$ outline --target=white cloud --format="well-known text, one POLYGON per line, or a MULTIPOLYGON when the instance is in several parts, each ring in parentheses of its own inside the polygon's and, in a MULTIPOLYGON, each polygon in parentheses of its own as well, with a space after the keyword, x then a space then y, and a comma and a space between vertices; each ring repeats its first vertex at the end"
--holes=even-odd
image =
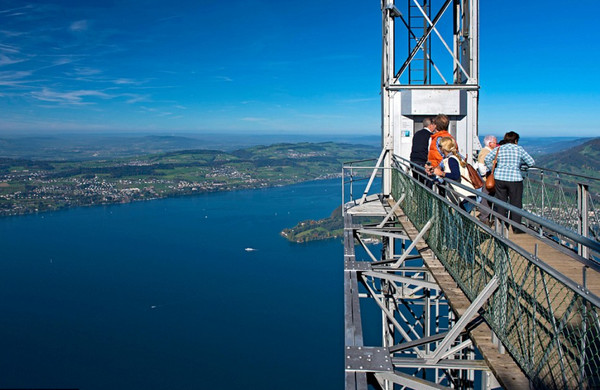
POLYGON ((111 81, 115 84, 120 85, 126 85, 137 84, 138 82, 132 79, 122 78, 121 78, 111 81))
POLYGON ((8 71, 4 72, 0 72, 0 86, 18 86, 28 81, 24 79, 33 73, 30 71, 19 71, 11 72, 8 71))
POLYGON ((71 24, 69 28, 70 28, 70 30, 75 32, 82 31, 86 31, 88 28, 88 24, 87 20, 80 20, 72 23, 71 24))
POLYGON ((148 95, 125 94, 124 94, 123 96, 127 96, 131 98, 127 100, 126 103, 131 104, 141 102, 147 102, 151 101, 150 96, 148 95))
POLYGON ((259 122, 268 120, 267 118, 255 117, 245 117, 240 119, 244 121, 255 122, 259 122))
POLYGON ((231 82, 235 81, 231 78, 227 76, 216 76, 215 78, 219 80, 225 81, 227 82, 231 82))
POLYGON ((14 64, 22 62, 27 60, 22 59, 18 59, 12 58, 2 54, 0 54, 0 66, 2 66, 14 64))
POLYGON ((52 62, 52 66, 58 66, 68 64, 74 62, 74 61, 72 58, 65 56, 62 57, 57 59, 52 62))
POLYGON ((102 73, 102 71, 101 70, 87 67, 79 67, 81 68, 76 68, 74 69, 76 73, 80 76, 90 76, 102 73))
POLYGON ((20 49, 17 47, 5 44, 1 44, 0 42, 0 50, 7 53, 20 53, 20 49))
MULTIPOLYGON (((0 30, 0 34, 3 35, 8 38, 17 37, 25 34, 24 32, 20 32, 5 30, 0 30)), ((0 46, 4 46, 2 45, 0 45, 0 46)))
POLYGON ((114 97, 112 96, 100 91, 90 90, 82 90, 67 92, 61 92, 53 91, 47 88, 44 88, 40 91, 31 92, 31 96, 36 99, 49 102, 54 102, 63 104, 80 105, 93 104, 93 102, 89 102, 84 101, 84 98, 89 97, 98 97, 104 99, 109 99, 114 97))
POLYGON ((31 4, 29 4, 24 6, 10 9, 0 10, 0 14, 8 14, 8 16, 22 15, 27 13, 21 11, 27 11, 33 8, 35 6, 31 4))

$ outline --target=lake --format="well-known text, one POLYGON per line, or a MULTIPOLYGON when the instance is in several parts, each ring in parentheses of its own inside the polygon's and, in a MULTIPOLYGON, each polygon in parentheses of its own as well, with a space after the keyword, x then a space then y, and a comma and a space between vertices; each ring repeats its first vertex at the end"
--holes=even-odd
POLYGON ((343 249, 339 239, 298 245, 285 240, 278 233, 302 220, 325 218, 341 203, 340 179, 266 189, 206 194, 197 196, 126 204, 72 209, 58 212, 0 219, 2 254, 0 265, 0 388, 159 389, 269 389, 344 388, 343 345, 343 249))

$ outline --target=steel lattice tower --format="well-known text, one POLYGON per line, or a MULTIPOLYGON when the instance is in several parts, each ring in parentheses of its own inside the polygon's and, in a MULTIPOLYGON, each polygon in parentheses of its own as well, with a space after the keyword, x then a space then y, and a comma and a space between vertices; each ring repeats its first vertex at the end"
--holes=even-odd
MULTIPOLYGON (((383 148, 388 152, 385 159, 385 166, 390 167, 393 154, 408 159, 414 133, 422 128, 423 118, 442 114, 448 115, 451 121, 449 130, 458 143, 459 149, 463 155, 473 156, 473 152, 481 148, 478 138, 479 44, 479 16, 477 0, 408 0, 401 6, 393 0, 383 0, 381 5, 383 34, 382 85, 382 134, 383 148), (402 63, 396 61, 402 52, 407 53, 402 63), (406 39, 397 39, 402 32, 406 39)), ((383 191, 386 195, 390 193, 391 179, 389 173, 384 176, 383 191)))

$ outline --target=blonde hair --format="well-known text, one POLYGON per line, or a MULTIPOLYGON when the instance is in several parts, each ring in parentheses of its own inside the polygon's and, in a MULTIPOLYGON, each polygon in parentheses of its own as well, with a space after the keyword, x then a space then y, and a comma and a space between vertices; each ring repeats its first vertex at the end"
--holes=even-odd
POLYGON ((464 167, 466 166, 466 162, 462 158, 458 152, 457 145, 455 141, 452 137, 439 137, 439 143, 440 147, 444 154, 451 154, 455 156, 458 160, 461 166, 464 167))

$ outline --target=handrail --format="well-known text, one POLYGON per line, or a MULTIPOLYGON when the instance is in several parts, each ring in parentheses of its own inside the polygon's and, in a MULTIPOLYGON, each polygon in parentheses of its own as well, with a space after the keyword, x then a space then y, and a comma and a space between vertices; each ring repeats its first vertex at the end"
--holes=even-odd
MULTIPOLYGON (((600 179, 572 173, 536 167, 524 172, 524 182, 523 205, 528 211, 545 219, 550 220, 568 229, 581 235, 591 237, 596 240, 600 240, 600 198, 598 194, 600 190, 600 179)), ((583 247, 579 247, 578 251, 584 256, 588 256, 583 247)))
POLYGON ((567 176, 572 176, 585 179, 587 180, 598 181, 600 184, 600 178, 568 172, 564 171, 555 170, 543 167, 536 166, 532 166, 527 169, 529 171, 533 171, 538 170, 543 172, 546 171, 557 173, 569 177, 567 176))
POLYGON ((370 161, 375 161, 378 159, 374 158, 369 158, 371 159, 356 160, 345 162, 343 162, 343 166, 347 166, 348 164, 359 163, 370 161))

